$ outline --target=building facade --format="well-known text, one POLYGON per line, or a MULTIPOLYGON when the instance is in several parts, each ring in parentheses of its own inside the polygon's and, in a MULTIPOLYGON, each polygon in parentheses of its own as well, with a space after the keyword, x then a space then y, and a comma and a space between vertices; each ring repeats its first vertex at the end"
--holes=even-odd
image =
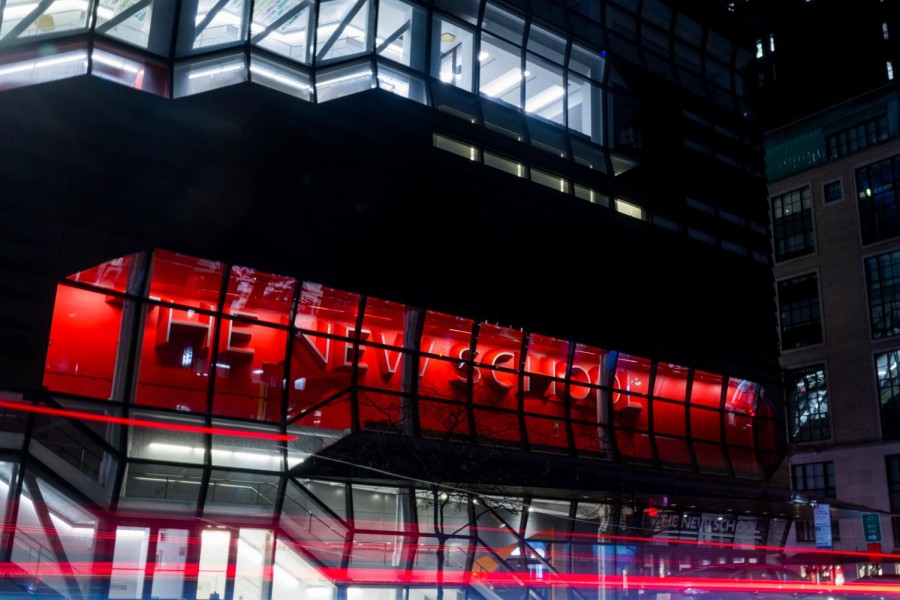
MULTIPOLYGON (((774 131, 766 137, 781 336, 788 397, 788 427, 792 484, 799 501, 792 541, 798 547, 830 547, 850 551, 894 552, 899 541, 897 525, 898 451, 897 415, 894 398, 897 330, 893 313, 895 281, 892 263, 900 249, 895 214, 895 165, 899 154, 897 89, 889 85, 774 131), (832 530, 822 539, 816 539, 814 505, 829 507, 832 530)), ((863 571, 879 560, 850 556, 842 561, 863 571)))
POLYGON ((780 561, 789 526, 781 377, 761 133, 746 96, 744 77, 752 55, 752 39, 728 11, 654 1, 597 3, 369 0, 8 2, 0 10, 0 222, 5 272, 0 381, 2 421, 0 561, 12 575, 7 582, 68 598, 446 598, 603 597, 633 593, 638 582, 709 561, 780 561))

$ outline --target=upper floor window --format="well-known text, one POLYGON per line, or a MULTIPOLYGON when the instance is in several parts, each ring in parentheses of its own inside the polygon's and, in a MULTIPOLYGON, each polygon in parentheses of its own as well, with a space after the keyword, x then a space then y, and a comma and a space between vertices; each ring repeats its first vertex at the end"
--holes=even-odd
POLYGON ((887 120, 885 116, 880 116, 831 134, 826 137, 826 142, 828 150, 828 158, 832 159, 864 149, 888 138, 887 120))
POLYGON ((814 249, 814 239, 810 189, 808 186, 772 198, 773 232, 776 260, 783 260, 811 253, 814 249))
POLYGON ((867 289, 868 293, 871 332, 874 339, 884 338, 900 334, 900 251, 895 251, 866 259, 865 264, 867 289))
POLYGON ((900 439, 900 372, 900 349, 888 352, 875 355, 875 357, 881 415, 882 435, 887 439, 900 439))
POLYGON ((792 442, 797 442, 826 439, 830 438, 830 423, 828 407, 827 388, 824 368, 821 365, 789 372, 787 383, 789 395, 788 400, 789 424, 790 437, 792 442))
POLYGON ((780 320, 780 328, 782 349, 789 349, 821 343, 823 339, 822 335, 817 274, 808 274, 778 282, 778 296, 780 320))
POLYGON ((825 184, 823 187, 824 200, 827 203, 843 199, 842 184, 840 180, 836 180, 825 184))
MULTIPOLYGON (((889 491, 889 499, 891 512, 897 514, 900 510, 900 455, 887 455, 885 458, 887 479, 889 491)), ((900 517, 892 517, 892 528, 895 539, 900 539, 900 517)))
POLYGON ((900 235, 900 197, 897 192, 896 178, 900 168, 900 156, 896 156, 856 169, 857 193, 859 201, 859 215, 862 243, 867 244, 891 238, 900 235))
POLYGON ((810 496, 821 497, 834 497, 836 493, 834 467, 833 461, 815 463, 797 464, 792 466, 793 489, 810 496))

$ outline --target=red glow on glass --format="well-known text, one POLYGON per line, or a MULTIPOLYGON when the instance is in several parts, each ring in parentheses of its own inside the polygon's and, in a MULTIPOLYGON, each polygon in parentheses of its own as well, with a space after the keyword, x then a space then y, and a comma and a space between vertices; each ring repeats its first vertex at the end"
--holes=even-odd
POLYGON ((55 408, 39 405, 34 405, 21 402, 0 399, 0 408, 71 418, 139 427, 146 427, 166 430, 249 438, 276 441, 291 441, 297 439, 296 435, 262 432, 216 427, 170 423, 163 423, 149 420, 96 414, 87 412, 55 408))

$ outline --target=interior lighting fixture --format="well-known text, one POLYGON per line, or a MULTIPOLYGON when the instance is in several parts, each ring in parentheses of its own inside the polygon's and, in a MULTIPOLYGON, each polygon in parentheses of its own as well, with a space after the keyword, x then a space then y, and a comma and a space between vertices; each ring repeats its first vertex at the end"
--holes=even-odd
MULTIPOLYGON (((309 93, 313 91, 311 86, 307 83, 298 79, 288 77, 256 64, 251 64, 250 69, 251 73, 259 76, 298 90, 309 93)), ((263 371, 259 370, 260 374, 263 371)))
POLYGON ((521 68, 515 67, 481 87, 481 92, 486 95, 492 97, 500 96, 509 91, 521 81, 523 76, 521 68))
POLYGON ((95 51, 92 55, 92 59, 95 63, 99 63, 116 69, 135 74, 139 73, 141 71, 134 64, 118 57, 114 55, 103 52, 95 51))
POLYGON ((211 77, 240 70, 244 68, 244 63, 242 61, 237 63, 218 65, 213 67, 191 71, 188 76, 189 80, 197 79, 203 77, 211 77))
POLYGON ((530 112, 535 113, 555 102, 563 97, 565 92, 564 88, 558 85, 553 85, 530 98, 526 100, 525 107, 526 112, 530 112))
POLYGON ((457 39, 454 33, 448 32, 444 32, 440 34, 440 39, 442 43, 453 43, 457 39))
MULTIPOLYGON (((51 4, 46 10, 45 14, 55 13, 56 14, 68 11, 88 11, 88 2, 85 0, 57 0, 51 4)), ((26 3, 28 4, 11 5, 7 5, 3 12, 4 21, 10 21, 14 19, 20 19, 25 17, 38 7, 39 3, 26 3)))
POLYGON ((79 52, 70 53, 49 58, 35 59, 37 60, 14 63, 7 67, 0 68, 0 76, 51 67, 74 62, 87 60, 87 54, 84 50, 79 52))
POLYGON ((317 83, 317 87, 320 88, 326 87, 340 83, 362 79, 371 78, 373 74, 372 70, 369 69, 364 71, 353 73, 349 75, 342 76, 331 79, 326 79, 317 83))

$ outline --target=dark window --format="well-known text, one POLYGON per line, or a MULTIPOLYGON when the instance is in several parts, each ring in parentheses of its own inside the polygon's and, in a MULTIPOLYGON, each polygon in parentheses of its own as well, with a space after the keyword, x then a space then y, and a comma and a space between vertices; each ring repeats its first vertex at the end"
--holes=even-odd
POLYGON ((781 341, 783 349, 789 349, 821 343, 822 337, 817 278, 816 274, 809 274, 778 282, 778 289, 781 341))
POLYGON ((797 542, 811 542, 815 541, 815 529, 812 521, 804 519, 799 519, 794 522, 796 533, 796 538, 797 542))
POLYGON ((897 193, 895 183, 900 177, 900 156, 896 156, 856 170, 857 192, 859 207, 861 235, 863 243, 867 244, 891 238, 900 235, 900 197, 897 193))
POLYGON ((828 408, 827 388, 824 368, 820 366, 791 371, 787 375, 787 388, 789 392, 788 405, 791 441, 796 442, 826 439, 830 438, 830 424, 828 408))
POLYGON ((825 202, 830 202, 842 199, 842 185, 840 180, 830 182, 825 184, 823 189, 825 202))
POLYGON ((875 339, 885 338, 900 334, 900 251, 896 251, 866 259, 865 264, 870 316, 871 335, 875 339))
POLYGON ((900 349, 889 352, 875 355, 877 378, 881 413, 882 433, 886 439, 900 439, 900 372, 900 349))
POLYGON ((775 247, 775 260, 783 260, 811 253, 814 249, 813 224, 811 206, 811 192, 809 187, 805 187, 772 198, 773 232, 775 247))
POLYGON ((888 139, 887 120, 885 116, 881 116, 831 134, 825 137, 828 150, 828 158, 832 159, 859 151, 880 142, 888 139))
POLYGON ((828 497, 836 497, 833 461, 824 462, 793 465, 792 470, 794 490, 815 498, 828 497))
MULTIPOLYGON (((891 512, 895 513, 900 512, 900 455, 889 455, 885 457, 887 479, 889 491, 889 497, 891 512)), ((900 538, 900 517, 892 517, 891 521, 895 541, 900 538)))

